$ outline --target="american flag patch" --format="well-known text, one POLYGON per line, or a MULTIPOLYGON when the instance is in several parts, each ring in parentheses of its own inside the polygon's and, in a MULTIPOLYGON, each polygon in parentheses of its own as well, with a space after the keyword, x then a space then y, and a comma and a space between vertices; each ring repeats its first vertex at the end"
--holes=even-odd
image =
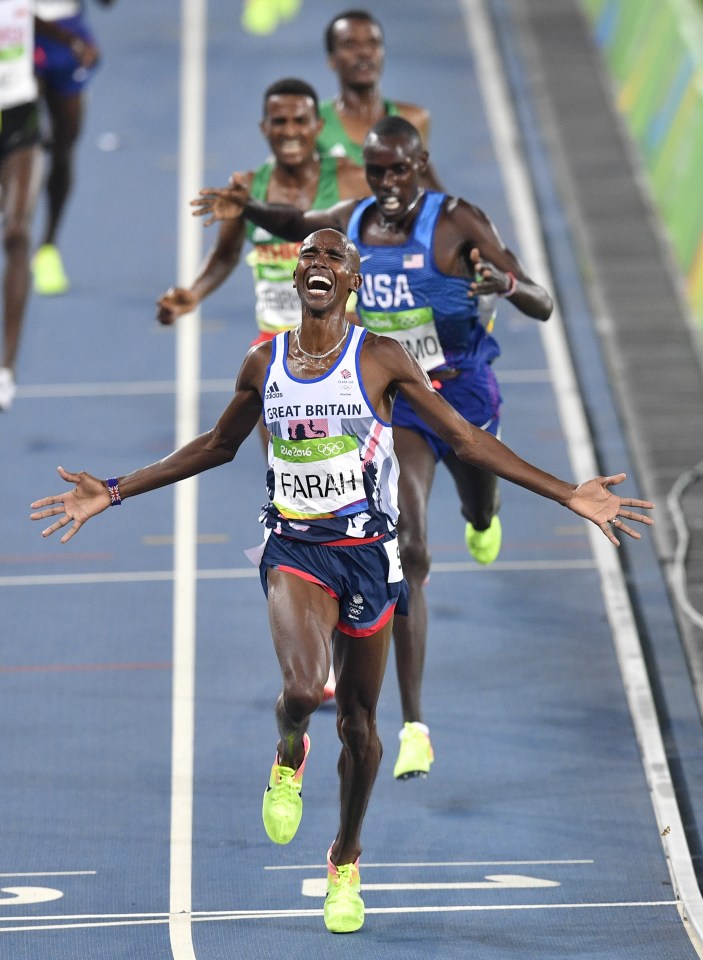
POLYGON ((413 254, 405 254, 403 257, 403 269, 420 269, 424 267, 424 254, 420 253, 415 253, 413 254))

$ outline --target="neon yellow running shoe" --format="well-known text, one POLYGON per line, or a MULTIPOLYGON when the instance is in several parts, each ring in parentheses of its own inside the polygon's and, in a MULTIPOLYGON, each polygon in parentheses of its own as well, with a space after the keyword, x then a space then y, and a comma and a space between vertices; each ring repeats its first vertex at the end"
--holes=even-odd
POLYGON ((502 526, 498 516, 494 515, 490 525, 485 531, 476 531, 471 523, 466 522, 465 539, 467 549, 478 562, 485 565, 493 563, 499 555, 502 541, 502 526))
POLYGON ((33 259, 32 268, 34 279, 34 289, 37 294, 50 296, 64 293, 69 289, 70 283, 64 270, 61 257, 58 248, 52 244, 43 244, 37 251, 33 259))
POLYGON ((303 738, 305 754, 301 766, 296 770, 278 763, 278 753, 272 768, 269 783, 263 796, 262 817, 267 835, 275 844, 288 844, 296 834, 302 817, 303 806, 302 797, 302 784, 305 765, 310 748, 310 740, 307 734, 303 738))
POLYGON ((327 884, 327 892, 323 911, 326 928, 333 933, 348 933, 358 931, 364 923, 364 902, 360 895, 360 875, 358 858, 353 864, 333 865, 328 851, 327 862, 328 869, 327 884))
POLYGON ((430 741, 428 728, 424 724, 417 722, 405 722, 403 727, 399 734, 400 748, 397 760, 392 775, 397 779, 405 780, 415 777, 426 778, 434 758, 433 748, 430 741))
POLYGON ((261 36, 271 34, 277 29, 279 22, 278 4, 273 0, 245 0, 241 18, 241 25, 247 32, 261 36))

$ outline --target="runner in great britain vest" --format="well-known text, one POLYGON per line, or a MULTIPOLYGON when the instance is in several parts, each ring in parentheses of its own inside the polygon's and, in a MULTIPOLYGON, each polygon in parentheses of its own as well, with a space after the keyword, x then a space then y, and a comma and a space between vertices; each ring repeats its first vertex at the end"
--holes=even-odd
POLYGON ((263 410, 264 422, 271 435, 267 481, 269 500, 261 515, 268 529, 290 538, 318 543, 362 540, 394 533, 398 514, 397 503, 398 472, 390 424, 380 419, 368 400, 360 374, 359 353, 367 331, 350 324, 346 345, 333 366, 319 378, 302 380, 290 374, 286 361, 289 332, 280 334, 273 340, 271 361, 265 378, 263 410))

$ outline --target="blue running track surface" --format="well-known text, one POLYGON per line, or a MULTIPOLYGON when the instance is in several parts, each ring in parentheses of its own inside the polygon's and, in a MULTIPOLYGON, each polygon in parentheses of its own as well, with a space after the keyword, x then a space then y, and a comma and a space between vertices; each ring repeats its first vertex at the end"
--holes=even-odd
MULTIPOLYGON (((242 552, 261 540, 257 511, 264 498, 263 456, 256 435, 247 440, 235 463, 198 479, 194 608, 187 603, 188 560, 177 577, 173 542, 187 543, 187 523, 172 490, 159 491, 106 512, 64 547, 28 521, 30 501, 62 489, 56 465, 108 477, 167 455, 176 442, 177 330, 158 327, 153 302, 178 277, 181 14, 170 0, 124 3, 88 6, 105 57, 91 87, 76 181, 60 242, 72 290, 61 298, 31 299, 20 360, 18 397, 0 423, 2 453, 0 719, 4 746, 0 788, 0 956, 9 960, 305 958, 488 960, 686 960, 698 956, 679 914, 622 679, 595 556, 585 523, 556 505, 502 484, 504 547, 494 566, 480 569, 466 553, 456 495, 446 470, 438 470, 430 511, 433 568, 429 584, 430 636, 423 700, 437 758, 428 780, 393 781, 400 715, 395 669, 390 663, 378 717, 386 751, 365 824, 361 866, 367 917, 363 930, 350 938, 328 935, 322 921, 326 851, 336 831, 338 794, 334 710, 323 709, 313 718, 301 830, 291 845, 277 848, 266 839, 259 810, 277 740, 273 710, 280 683, 258 576, 242 552)), ((386 96, 424 104, 432 111, 432 157, 448 190, 475 202, 491 215, 505 241, 529 261, 510 204, 459 0, 385 0, 374 8, 387 32, 386 96)), ((327 97, 336 91, 323 52, 322 30, 336 8, 320 0, 304 0, 299 14, 265 38, 242 33, 237 4, 208 0, 203 185, 222 185, 232 170, 252 169, 267 155, 258 127, 264 87, 283 76, 301 75, 327 97)), ((504 395, 503 439, 524 456, 559 476, 575 478, 540 326, 503 303, 496 328, 504 352, 496 366, 504 395)), ((206 430, 224 406, 254 330, 252 281, 245 264, 204 306, 195 337, 201 351, 197 420, 206 430)), ((215 236, 198 228, 203 252, 215 236)))

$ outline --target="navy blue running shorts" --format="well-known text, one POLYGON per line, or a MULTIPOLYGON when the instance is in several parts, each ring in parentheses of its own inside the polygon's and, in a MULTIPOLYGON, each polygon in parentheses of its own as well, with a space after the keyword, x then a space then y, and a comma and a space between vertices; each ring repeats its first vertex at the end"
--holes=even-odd
POLYGON ((268 596, 267 572, 269 568, 277 568, 318 584, 331 596, 339 602, 339 619, 337 627, 345 635, 362 637, 377 633, 396 613, 408 616, 408 587, 400 569, 397 537, 389 535, 370 542, 352 545, 334 546, 292 539, 272 533, 267 540, 259 568, 263 592, 268 596), (394 560, 389 560, 389 551, 394 560))

